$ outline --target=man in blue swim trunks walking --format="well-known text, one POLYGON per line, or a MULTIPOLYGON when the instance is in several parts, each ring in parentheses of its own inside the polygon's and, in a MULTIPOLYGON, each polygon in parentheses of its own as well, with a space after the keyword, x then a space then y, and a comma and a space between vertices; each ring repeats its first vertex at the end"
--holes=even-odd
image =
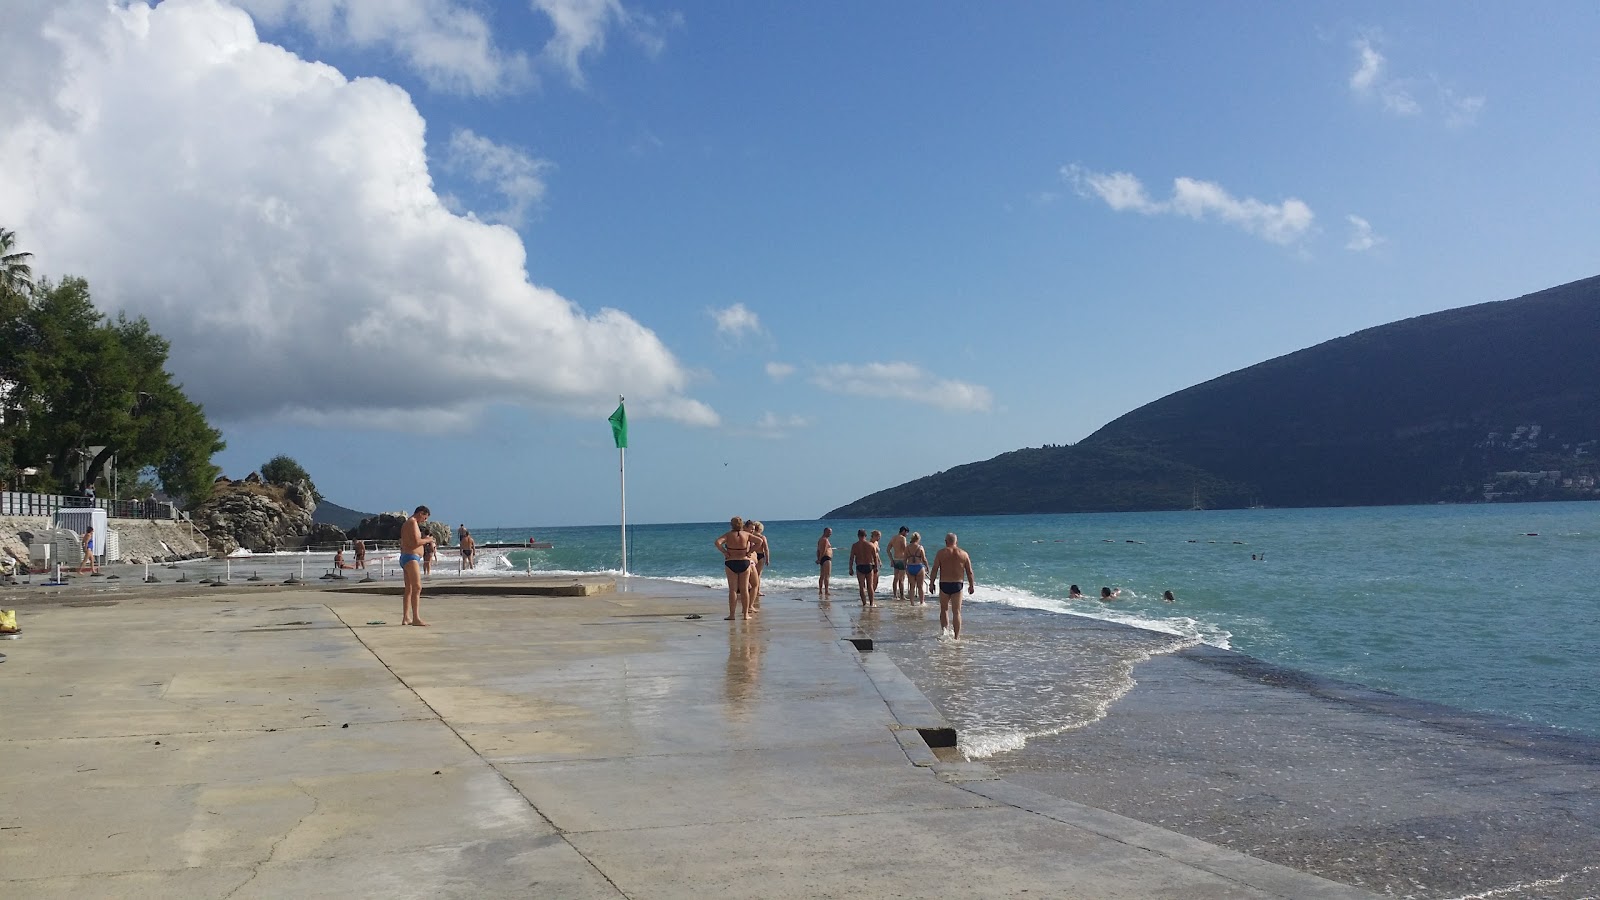
POLYGON ((964 583, 969 594, 975 592, 975 582, 969 554, 957 546, 957 534, 947 533, 945 540, 945 547, 939 550, 932 564, 932 572, 938 583, 941 629, 951 628, 955 639, 960 639, 962 590, 964 583))
POLYGON ((419 505, 412 516, 406 519, 402 526, 400 538, 400 564, 402 568, 404 583, 402 625, 427 626, 420 616, 421 577, 424 551, 437 543, 433 536, 423 536, 422 527, 431 515, 428 507, 419 505))

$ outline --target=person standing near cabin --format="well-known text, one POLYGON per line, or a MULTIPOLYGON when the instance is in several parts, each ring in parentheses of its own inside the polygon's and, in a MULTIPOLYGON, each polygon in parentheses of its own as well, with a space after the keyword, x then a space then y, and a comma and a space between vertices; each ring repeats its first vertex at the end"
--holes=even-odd
POLYGON ((816 545, 816 561, 820 568, 818 585, 819 599, 827 599, 831 597, 831 567, 833 556, 833 548, 831 544, 832 527, 825 527, 816 545))
POLYGON ((431 513, 427 506, 419 505, 412 516, 403 523, 400 538, 400 552, 399 561, 402 568, 404 583, 402 625, 427 626, 420 618, 420 602, 424 556, 436 543, 436 539, 423 534, 422 527, 427 521, 431 513))
POLYGON ((737 613, 741 611, 745 619, 751 618, 748 570, 751 566, 751 545, 746 534, 742 517, 731 517, 729 530, 714 541, 714 546, 723 555, 729 594, 729 614, 724 621, 734 621, 737 613))
POLYGON ((90 524, 81 537, 83 558, 77 574, 82 574, 87 571, 97 574, 98 570, 95 548, 94 529, 90 524))
POLYGON ((951 628, 955 639, 959 639, 961 631, 961 610, 963 578, 969 594, 975 592, 975 581, 969 554, 958 547, 956 533, 947 533, 945 540, 945 547, 939 550, 932 565, 934 575, 938 582, 941 629, 951 628))

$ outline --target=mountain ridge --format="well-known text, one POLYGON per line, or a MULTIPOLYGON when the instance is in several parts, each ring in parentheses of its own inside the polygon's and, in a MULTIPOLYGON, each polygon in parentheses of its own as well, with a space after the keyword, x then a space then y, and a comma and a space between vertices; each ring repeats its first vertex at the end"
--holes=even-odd
POLYGON ((1201 382, 1120 415, 1076 444, 1023 448, 867 495, 823 517, 1151 510, 1191 507, 1197 489, 1205 506, 1330 506, 1521 499, 1596 498, 1594 457, 1600 424, 1600 275, 1515 298, 1436 312, 1368 328, 1201 382))

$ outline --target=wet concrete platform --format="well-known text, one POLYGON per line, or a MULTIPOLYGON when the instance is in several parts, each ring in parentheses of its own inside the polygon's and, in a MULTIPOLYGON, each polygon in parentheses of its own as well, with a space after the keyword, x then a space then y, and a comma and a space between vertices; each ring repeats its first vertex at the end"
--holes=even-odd
POLYGON ((0 897, 29 897, 730 897, 1361 897, 1360 891, 996 778, 988 768, 942 759, 921 738, 943 720, 885 659, 841 640, 842 621, 813 603, 772 596, 755 622, 724 622, 725 594, 657 583, 589 597, 424 596, 428 628, 400 627, 396 598, 303 590, 120 594, 89 605, 29 604, 0 676, 0 897))

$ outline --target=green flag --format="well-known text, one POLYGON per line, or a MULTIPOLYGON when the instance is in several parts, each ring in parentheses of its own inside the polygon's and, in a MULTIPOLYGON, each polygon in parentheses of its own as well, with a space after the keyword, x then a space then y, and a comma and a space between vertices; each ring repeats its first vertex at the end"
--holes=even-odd
POLYGON ((628 447, 628 432, 627 419, 623 403, 619 399, 619 405, 609 418, 615 442, 617 448, 624 449, 628 447))

